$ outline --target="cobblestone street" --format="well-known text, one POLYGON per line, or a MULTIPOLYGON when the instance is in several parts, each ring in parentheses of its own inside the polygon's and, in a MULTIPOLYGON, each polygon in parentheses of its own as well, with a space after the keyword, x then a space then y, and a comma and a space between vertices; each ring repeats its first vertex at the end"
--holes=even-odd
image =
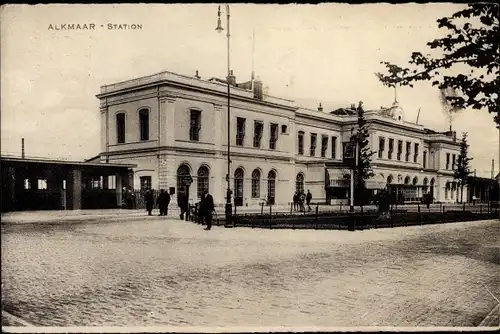
POLYGON ((161 219, 157 217, 139 217, 122 221, 104 221, 100 223, 2 225, 2 309, 37 326, 299 326, 478 326, 498 303, 488 290, 500 300, 500 222, 486 221, 359 231, 269 230, 215 227, 210 231, 204 231, 201 226, 176 219, 161 219))

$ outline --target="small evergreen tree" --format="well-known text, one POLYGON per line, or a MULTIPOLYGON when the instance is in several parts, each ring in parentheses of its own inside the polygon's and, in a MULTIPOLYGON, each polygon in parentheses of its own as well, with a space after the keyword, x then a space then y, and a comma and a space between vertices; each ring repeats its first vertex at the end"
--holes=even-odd
POLYGON ((463 190, 464 186, 468 183, 471 172, 469 163, 473 159, 468 157, 468 150, 469 146, 467 140, 467 132, 462 133, 462 138, 460 144, 460 153, 458 157, 458 161, 454 173, 454 179, 458 181, 461 191, 461 197, 460 202, 463 203, 463 190))
POLYGON ((358 163, 355 172, 355 190, 357 202, 363 204, 366 199, 366 181, 374 176, 371 164, 371 158, 374 153, 370 148, 369 133, 369 126, 366 122, 365 117, 365 112, 362 105, 360 101, 357 109, 358 123, 357 121, 358 130, 355 136, 351 139, 356 141, 358 146, 358 163))

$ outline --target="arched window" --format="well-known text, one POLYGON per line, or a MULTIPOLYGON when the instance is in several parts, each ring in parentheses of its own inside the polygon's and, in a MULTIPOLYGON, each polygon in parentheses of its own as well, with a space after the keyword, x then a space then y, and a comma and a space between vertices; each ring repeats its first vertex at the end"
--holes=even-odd
POLYGON ((149 110, 147 109, 140 109, 139 112, 140 133, 140 140, 149 140, 149 110))
POLYGON ((296 191, 300 192, 304 191, 304 175, 302 173, 298 173, 296 177, 296 191))
POLYGON ((417 185, 418 181, 417 177, 414 177, 413 180, 412 184, 415 186, 417 185))
POLYGON ((424 178, 423 183, 423 190, 426 194, 428 190, 428 179, 426 178, 424 178))
POLYGON ((180 165, 177 171, 177 190, 178 194, 184 194, 188 196, 189 196, 189 187, 191 183, 190 170, 190 169, 187 165, 183 164, 181 165, 180 165))
POLYGON ((238 168, 235 170, 234 177, 234 188, 235 206, 242 206, 243 204, 243 197, 244 191, 243 187, 244 179, 244 172, 242 168, 238 168))
POLYGON ((445 192, 445 199, 448 199, 449 194, 448 196, 450 189, 451 191, 451 186, 449 182, 446 183, 445 192))
POLYGON ((209 171, 207 167, 206 166, 202 166, 198 169, 197 178, 197 195, 200 199, 202 195, 204 190, 209 190, 209 171))
POLYGON ((392 184, 393 180, 393 176, 391 175, 390 174, 387 178, 387 184, 392 184))
POLYGON ((259 170, 257 169, 255 169, 252 173, 252 198, 259 198, 260 196, 260 182, 261 174, 259 170))
POLYGON ((269 204, 274 204, 275 202, 276 179, 276 174, 274 170, 271 170, 268 174, 268 196, 269 204))
POLYGON ((126 130, 125 125, 125 113, 120 113, 116 115, 116 123, 117 139, 117 143, 125 143, 125 134, 126 130))
POLYGON ((406 176, 404 182, 405 185, 409 185, 410 183, 410 177, 408 176, 406 176))

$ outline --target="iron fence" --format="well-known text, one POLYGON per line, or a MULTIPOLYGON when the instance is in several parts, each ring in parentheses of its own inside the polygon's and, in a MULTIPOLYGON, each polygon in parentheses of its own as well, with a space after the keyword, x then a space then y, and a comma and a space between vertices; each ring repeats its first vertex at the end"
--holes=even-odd
POLYGON ((321 212, 317 203, 315 209, 307 212, 274 211, 271 205, 267 210, 263 210, 259 213, 243 213, 234 215, 231 223, 233 227, 243 227, 276 229, 280 228, 303 229, 337 229, 360 230, 372 228, 392 227, 454 222, 469 221, 498 218, 499 214, 498 203, 489 203, 485 205, 470 205, 466 204, 454 205, 436 205, 427 207, 419 204, 412 206, 407 205, 398 207, 393 206, 388 214, 381 214, 376 207, 357 207, 353 213, 348 210, 330 210, 321 212))

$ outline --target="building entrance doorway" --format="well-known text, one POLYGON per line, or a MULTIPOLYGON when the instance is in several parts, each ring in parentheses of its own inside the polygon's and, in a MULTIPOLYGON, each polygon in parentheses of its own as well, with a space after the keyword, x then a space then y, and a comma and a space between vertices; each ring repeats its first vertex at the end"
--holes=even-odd
POLYGON ((177 191, 178 195, 184 195, 189 199, 190 192, 189 194, 189 192, 190 186, 192 182, 192 178, 190 174, 190 170, 188 166, 184 164, 183 164, 181 165, 180 165, 177 171, 177 191))
POLYGON ((234 174, 234 205, 237 206, 242 206, 243 204, 243 191, 244 173, 242 169, 238 168, 236 170, 234 174))

